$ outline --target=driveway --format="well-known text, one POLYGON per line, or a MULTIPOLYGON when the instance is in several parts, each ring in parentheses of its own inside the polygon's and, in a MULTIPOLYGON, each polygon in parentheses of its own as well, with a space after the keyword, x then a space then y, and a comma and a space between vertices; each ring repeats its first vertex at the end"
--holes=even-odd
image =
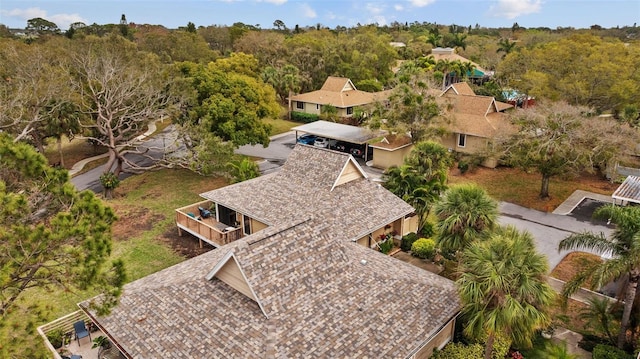
MULTIPOLYGON (((527 230, 533 235, 538 252, 545 255, 549 262, 549 267, 551 271, 570 251, 566 251, 558 252, 557 248, 560 241, 573 233, 578 233, 586 231, 597 233, 604 233, 607 237, 612 233, 613 229, 603 225, 594 224, 580 220, 570 216, 544 212, 539 211, 519 206, 511 203, 501 202, 499 206, 500 213, 499 222, 502 225, 510 224, 521 230, 527 230)), ((586 251, 599 255, 602 253, 586 251)))

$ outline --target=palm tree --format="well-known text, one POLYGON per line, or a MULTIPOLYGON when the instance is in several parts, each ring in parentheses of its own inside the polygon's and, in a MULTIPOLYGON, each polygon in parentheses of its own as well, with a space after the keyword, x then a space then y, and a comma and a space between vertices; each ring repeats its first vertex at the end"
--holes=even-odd
POLYGON ((404 164, 400 166, 394 166, 388 169, 384 175, 385 178, 384 187, 414 207, 419 218, 417 232, 420 234, 425 224, 432 206, 439 196, 445 185, 439 181, 439 178, 426 179, 424 175, 411 165, 404 164))
POLYGON ((579 315, 580 319, 586 320, 589 328, 593 328, 598 334, 604 334, 611 344, 616 344, 616 338, 614 334, 614 317, 612 313, 612 302, 607 298, 592 297, 588 299, 589 307, 582 309, 579 315))
POLYGON ((504 57, 510 53, 515 49, 516 43, 515 41, 511 42, 508 38, 504 38, 499 40, 498 44, 498 48, 496 52, 504 52, 503 58, 504 57))
POLYGON ((490 197, 484 189, 474 184, 462 184, 451 188, 445 192, 442 198, 435 204, 434 211, 438 219, 436 226, 438 235, 438 245, 444 253, 455 253, 463 250, 475 240, 483 238, 496 224, 498 213, 497 202, 490 197))
POLYGON ((640 207, 631 206, 623 207, 612 205, 601 207, 594 212, 594 217, 610 220, 616 227, 609 239, 601 233, 597 234, 586 232, 573 234, 562 240, 559 245, 559 250, 590 249, 604 253, 610 253, 612 258, 601 263, 584 268, 564 286, 562 294, 566 298, 578 290, 587 280, 591 280, 592 288, 599 288, 613 280, 621 279, 624 275, 628 277, 624 288, 624 307, 618 335, 617 346, 622 349, 626 341, 626 336, 634 300, 636 296, 638 284, 640 280, 640 207))
POLYGON ((456 281, 463 306, 461 314, 465 324, 465 334, 475 339, 487 334, 484 358, 490 359, 496 334, 501 333, 508 335, 517 346, 531 347, 535 331, 548 325, 551 321, 546 309, 554 301, 555 291, 545 282, 548 265, 546 258, 536 252, 531 233, 521 232, 511 226, 497 229, 487 241, 475 242, 465 249, 462 256, 461 277, 456 281))

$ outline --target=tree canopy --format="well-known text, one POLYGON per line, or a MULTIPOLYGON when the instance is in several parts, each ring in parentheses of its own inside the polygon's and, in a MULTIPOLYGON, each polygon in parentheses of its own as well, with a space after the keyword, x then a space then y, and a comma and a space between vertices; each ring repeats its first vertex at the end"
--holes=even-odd
POLYGON ((111 225, 116 218, 112 210, 106 206, 89 191, 78 193, 70 182, 66 171, 49 167, 45 158, 28 145, 20 142, 14 143, 11 137, 5 134, 0 134, 0 241, 0 316, 4 316, 20 296, 29 288, 38 287, 61 286, 69 290, 104 286, 105 294, 118 295, 124 279, 123 264, 116 261, 111 269, 106 265, 111 251, 111 225))
POLYGON ((626 151, 633 151, 632 141, 637 135, 628 128, 623 127, 614 120, 594 116, 592 111, 585 107, 573 106, 560 102, 542 103, 533 108, 511 112, 511 119, 517 130, 512 135, 498 139, 498 145, 502 150, 507 163, 525 170, 534 170, 542 175, 540 198, 549 198, 549 187, 550 179, 556 176, 570 176, 578 174, 583 171, 592 172, 597 165, 603 170, 610 164, 610 160, 621 155, 626 151))

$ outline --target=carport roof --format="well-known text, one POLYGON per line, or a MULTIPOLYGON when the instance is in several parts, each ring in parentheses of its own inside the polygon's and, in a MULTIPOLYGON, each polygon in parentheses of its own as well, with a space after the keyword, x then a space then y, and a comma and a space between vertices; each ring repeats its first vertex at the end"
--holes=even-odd
POLYGON ((292 130, 299 131, 318 136, 358 144, 363 144, 372 139, 380 136, 384 134, 384 131, 373 131, 367 128, 335 123, 322 120, 319 120, 314 122, 298 126, 292 128, 292 130))
POLYGON ((624 181, 616 190, 612 195, 613 201, 618 200, 637 203, 640 203, 640 177, 636 176, 629 175, 624 181))

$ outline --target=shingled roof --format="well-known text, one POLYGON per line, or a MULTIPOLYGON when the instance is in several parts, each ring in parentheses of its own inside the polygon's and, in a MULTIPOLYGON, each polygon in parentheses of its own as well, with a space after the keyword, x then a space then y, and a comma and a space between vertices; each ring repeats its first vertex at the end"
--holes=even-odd
POLYGON ((454 282, 346 240, 340 227, 326 222, 320 215, 290 221, 267 229, 126 285, 118 306, 97 321, 129 356, 139 358, 195 358, 334 357, 348 357, 393 358, 409 356, 458 313, 460 306, 454 282), (258 300, 253 300, 211 274, 213 268, 225 260, 234 260, 258 300), (389 307, 402 302, 401 309, 389 307))
POLYGON ((465 134, 487 138, 492 138, 501 133, 515 130, 501 111, 514 107, 512 105, 498 101, 493 97, 487 96, 476 95, 468 84, 464 83, 457 83, 451 85, 443 91, 441 96, 437 98, 438 102, 446 108, 451 120, 449 128, 452 132, 465 134))
POLYGON ((379 100, 382 100, 388 96, 389 91, 382 91, 373 93, 357 90, 355 86, 350 79, 346 78, 329 76, 320 90, 310 92, 289 97, 293 101, 326 105, 330 105, 339 108, 344 108, 369 104, 379 100))
POLYGON ((414 212, 410 205, 369 179, 357 163, 349 154, 316 147, 298 144, 291 153, 282 168, 277 172, 233 185, 202 193, 202 197, 247 215, 270 226, 292 218, 321 213, 326 216, 326 220, 343 228, 344 237, 355 240, 387 224, 414 212), (351 179, 343 184, 345 178, 351 179))

